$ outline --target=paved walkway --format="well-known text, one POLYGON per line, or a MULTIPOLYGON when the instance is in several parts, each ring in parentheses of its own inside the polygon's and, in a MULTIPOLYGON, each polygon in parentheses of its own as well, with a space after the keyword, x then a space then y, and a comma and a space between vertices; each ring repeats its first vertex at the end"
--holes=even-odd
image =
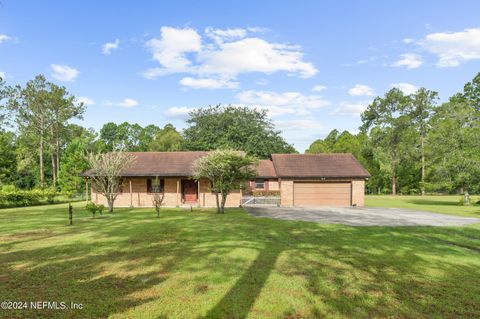
POLYGON ((480 218, 465 217, 441 214, 423 211, 417 211, 405 209, 372 207, 353 207, 349 208, 329 207, 307 208, 253 207, 244 207, 248 212, 254 216, 288 220, 295 220, 326 223, 351 225, 352 226, 462 226, 476 223, 480 223, 480 218))

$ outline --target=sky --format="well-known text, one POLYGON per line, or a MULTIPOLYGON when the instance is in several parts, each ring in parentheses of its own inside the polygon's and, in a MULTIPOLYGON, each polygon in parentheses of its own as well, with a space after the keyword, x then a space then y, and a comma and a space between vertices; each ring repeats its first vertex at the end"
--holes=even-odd
POLYGON ((99 130, 106 121, 162 125, 170 123, 181 129, 190 110, 217 104, 231 104, 265 109, 286 140, 302 152, 316 139, 325 137, 332 129, 357 131, 361 123, 360 114, 374 98, 395 86, 409 94, 421 86, 439 92, 442 101, 457 92, 480 71, 480 1, 245 1, 44 1, 0 0, 0 75, 10 84, 23 84, 38 74, 44 74, 50 81, 64 86, 88 107, 81 125, 99 130))

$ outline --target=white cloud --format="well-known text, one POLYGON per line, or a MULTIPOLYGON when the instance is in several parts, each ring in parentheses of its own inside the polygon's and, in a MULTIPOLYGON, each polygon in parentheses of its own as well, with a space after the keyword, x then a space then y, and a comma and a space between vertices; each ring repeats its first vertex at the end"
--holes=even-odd
POLYGON ((311 90, 313 92, 319 92, 323 91, 327 89, 327 87, 322 85, 316 85, 318 86, 314 86, 311 90))
POLYGON ((286 92, 282 93, 250 90, 241 92, 237 96, 239 101, 244 104, 253 106, 257 108, 267 110, 270 116, 276 116, 288 114, 304 115, 309 114, 311 110, 320 108, 331 104, 320 96, 316 95, 307 95, 297 92, 286 92))
POLYGON ((208 37, 218 44, 221 44, 227 41, 232 41, 237 39, 244 38, 247 34, 247 30, 245 29, 240 28, 228 29, 214 29, 210 27, 206 27, 205 32, 206 36, 208 37))
POLYGON ((413 94, 418 90, 418 87, 412 84, 408 83, 393 83, 391 86, 400 89, 404 94, 408 95, 413 94))
POLYGON ((0 44, 7 41, 12 40, 13 40, 13 38, 4 34, 0 34, 0 44))
POLYGON ((102 53, 106 55, 112 54, 111 53, 112 51, 118 49, 120 42, 120 41, 121 40, 117 39, 113 42, 109 42, 105 43, 102 47, 102 53))
POLYGON ((317 73, 317 69, 311 63, 303 61, 303 53, 299 47, 285 44, 272 43, 260 38, 249 36, 250 32, 257 32, 257 29, 228 29, 224 30, 207 28, 203 38, 195 29, 189 28, 180 29, 169 27, 162 27, 160 37, 149 40, 146 45, 152 52, 154 58, 161 66, 147 70, 142 74, 147 78, 152 79, 159 76, 175 73, 186 73, 196 75, 202 78, 219 78, 231 80, 244 73, 263 73, 268 74, 281 71, 298 75, 305 78, 311 77, 317 73))
POLYGON ((2 71, 0 71, 0 76, 4 81, 6 78, 6 73, 2 71))
POLYGON ((166 115, 172 118, 184 119, 188 117, 189 113, 195 110, 195 108, 183 107, 171 107, 166 111, 166 115))
POLYGON ((423 63, 423 60, 421 56, 417 54, 409 53, 405 53, 407 54, 401 54, 400 57, 401 57, 399 60, 392 64, 392 66, 397 67, 405 67, 408 69, 412 69, 420 67, 423 63))
POLYGON ((60 81, 71 82, 75 81, 76 77, 78 76, 80 72, 76 69, 69 66, 65 65, 52 64, 51 66, 52 74, 51 72, 52 77, 60 81))
POLYGON ((87 97, 79 97, 75 100, 77 101, 75 102, 82 103, 86 106, 90 106, 95 104, 95 102, 91 99, 87 97))
POLYGON ((322 129, 325 127, 322 125, 317 121, 304 119, 299 119, 301 120, 279 121, 275 121, 274 123, 277 128, 283 131, 292 130, 311 130, 322 129))
POLYGON ((480 28, 472 28, 457 32, 433 33, 426 36, 420 43, 426 50, 438 56, 437 67, 455 67, 470 60, 480 59, 480 28))
POLYGON ((107 102, 107 105, 114 106, 119 106, 129 108, 137 106, 139 104, 138 101, 135 100, 130 98, 125 98, 123 101, 119 102, 107 102))
POLYGON ((153 59, 157 61, 162 67, 147 70, 143 75, 147 78, 154 78, 158 76, 173 73, 189 72, 192 62, 187 58, 186 54, 192 52, 198 52, 202 49, 201 37, 196 30, 190 28, 180 29, 169 27, 163 27, 160 29, 161 34, 160 38, 153 38, 147 42, 147 47, 153 52, 153 59))
POLYGON ((183 86, 192 88, 197 89, 214 89, 227 88, 232 89, 238 87, 238 82, 235 82, 224 79, 203 78, 199 78, 185 77, 180 80, 180 84, 183 86))
POLYGON ((355 86, 349 89, 348 93, 353 96, 371 96, 375 95, 375 94, 372 88, 367 85, 360 84, 356 84, 355 86))
POLYGON ((401 41, 406 44, 410 44, 414 42, 414 39, 410 38, 405 38, 401 41))
POLYGON ((331 112, 332 115, 337 115, 344 116, 346 115, 355 117, 359 117, 361 113, 363 113, 371 102, 371 101, 367 100, 366 101, 352 102, 341 102, 340 105, 331 112))

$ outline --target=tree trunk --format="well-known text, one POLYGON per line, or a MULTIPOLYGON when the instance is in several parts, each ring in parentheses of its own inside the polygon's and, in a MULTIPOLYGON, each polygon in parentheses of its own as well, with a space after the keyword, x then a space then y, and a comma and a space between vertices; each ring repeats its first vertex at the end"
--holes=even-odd
POLYGON ((424 137, 422 134, 421 139, 421 195, 425 197, 425 160, 424 141, 424 137))
POLYGON ((226 201, 227 197, 228 194, 222 193, 221 208, 221 213, 224 214, 225 206, 226 201))
POLYGON ((392 163, 392 195, 396 195, 396 163, 394 160, 392 163))
POLYGON ((44 141, 43 132, 44 131, 40 132, 40 138, 39 157, 39 166, 40 182, 40 186, 43 187, 44 185, 44 141))
POLYGON ((52 151, 51 157, 52 167, 52 174, 53 186, 56 187, 57 181, 57 175, 56 164, 55 155, 52 151))
POLYGON ((107 198, 109 213, 112 213, 113 211, 114 200, 109 195, 107 198))
POLYGON ((463 198, 464 205, 469 206, 470 204, 470 197, 467 189, 466 188, 464 195, 464 200, 463 198))
POLYGON ((59 178, 60 160, 60 149, 58 133, 57 131, 56 144, 56 152, 55 156, 56 162, 56 176, 55 174, 57 181, 59 178))
POLYGON ((217 192, 215 192, 216 201, 217 213, 220 213, 221 212, 220 208, 219 193, 217 192))

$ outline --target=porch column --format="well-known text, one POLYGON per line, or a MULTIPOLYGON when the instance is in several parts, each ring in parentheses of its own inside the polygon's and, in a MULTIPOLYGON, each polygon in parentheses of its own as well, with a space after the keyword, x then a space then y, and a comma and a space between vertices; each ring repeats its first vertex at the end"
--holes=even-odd
POLYGON ((177 179, 177 207, 180 206, 181 199, 180 188, 181 190, 180 182, 181 184, 181 179, 179 179, 181 178, 177 179))
POLYGON ((197 195, 197 201, 199 206, 202 206, 201 200, 200 185, 200 180, 197 180, 197 186, 198 190, 197 195))
POLYGON ((89 197, 88 186, 88 178, 85 178, 85 197, 87 202, 89 201, 89 197))
POLYGON ((132 185, 132 181, 130 177, 129 181, 129 185, 130 197, 130 207, 133 207, 133 200, 132 185))

